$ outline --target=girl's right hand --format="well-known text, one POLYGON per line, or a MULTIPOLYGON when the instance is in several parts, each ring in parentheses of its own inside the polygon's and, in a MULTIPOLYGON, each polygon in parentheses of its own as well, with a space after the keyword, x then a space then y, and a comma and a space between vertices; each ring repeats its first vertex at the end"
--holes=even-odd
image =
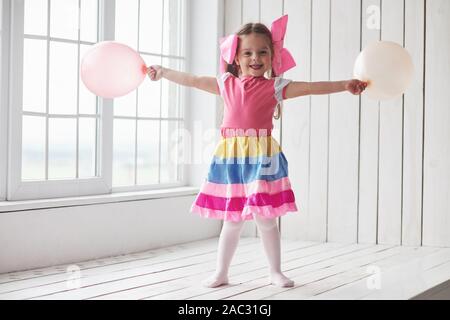
POLYGON ((161 79, 162 77, 162 67, 159 65, 153 65, 147 68, 147 73, 149 77, 152 81, 157 81, 161 79))

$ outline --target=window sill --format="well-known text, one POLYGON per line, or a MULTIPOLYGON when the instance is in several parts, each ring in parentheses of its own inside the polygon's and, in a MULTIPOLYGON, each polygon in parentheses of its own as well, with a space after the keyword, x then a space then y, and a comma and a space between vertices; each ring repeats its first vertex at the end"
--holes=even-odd
POLYGON ((166 189, 126 192, 121 192, 109 194, 90 196, 59 198, 34 200, 12 201, 0 201, 0 213, 5 213, 17 211, 21 211, 35 209, 41 209, 88 205, 109 203, 144 200, 195 195, 199 192, 199 187, 185 186, 183 187, 179 187, 166 189))

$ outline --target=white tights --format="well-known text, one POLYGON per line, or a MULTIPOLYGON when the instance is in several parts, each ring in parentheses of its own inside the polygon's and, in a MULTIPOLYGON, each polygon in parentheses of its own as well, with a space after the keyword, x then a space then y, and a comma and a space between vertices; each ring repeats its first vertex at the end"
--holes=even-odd
MULTIPOLYGON (((239 240, 241 231, 245 221, 236 222, 224 221, 219 240, 216 271, 213 275, 202 282, 203 286, 210 287, 219 287, 217 286, 228 284, 228 272, 230 264, 237 247, 239 240)), ((270 282, 275 285, 282 287, 291 287, 295 283, 282 274, 281 269, 280 236, 275 217, 271 219, 266 219, 254 214, 254 219, 261 234, 263 245, 269 265, 270 277, 270 282)))

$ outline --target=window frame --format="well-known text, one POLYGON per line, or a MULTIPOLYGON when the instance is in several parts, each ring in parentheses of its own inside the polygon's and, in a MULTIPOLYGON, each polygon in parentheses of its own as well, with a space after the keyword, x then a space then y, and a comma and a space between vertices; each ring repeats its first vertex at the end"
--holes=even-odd
MULTIPOLYGON (((7 32, 9 40, 2 36, 2 53, 9 53, 1 56, 2 66, 7 68, 2 68, 2 84, 2 116, 7 113, 9 117, 5 120, 1 117, 0 130, 8 133, 7 138, 0 138, 0 171, 0 200, 25 200, 107 194, 124 191, 156 190, 173 187, 186 186, 185 163, 178 164, 181 181, 176 183, 166 183, 151 185, 142 185, 112 188, 113 140, 113 99, 98 98, 98 104, 99 130, 97 140, 97 155, 98 177, 84 178, 32 181, 22 181, 21 175, 22 157, 22 119, 23 115, 22 104, 23 66, 24 24, 24 0, 3 0, 4 9, 2 13, 3 35, 7 32), (6 21, 5 17, 10 16, 10 21, 6 21), (3 95, 8 92, 8 96, 3 95)), ((115 8, 115 0, 99 0, 98 41, 114 40, 115 8)), ((185 31, 188 19, 187 12, 188 1, 184 1, 184 29, 185 31)), ((186 31, 182 38, 184 57, 186 57, 186 31)), ((180 107, 183 113, 182 126, 186 125, 184 102, 180 107)), ((181 101, 186 99, 186 90, 182 86, 180 93, 181 101)), ((181 144, 185 144, 184 138, 181 144)))
MULTIPOLYGON (((135 116, 119 115, 112 115, 113 119, 122 119, 135 121, 135 134, 137 138, 137 125, 139 120, 155 120, 159 121, 159 143, 158 180, 160 179, 161 171, 161 127, 163 121, 178 121, 177 130, 185 130, 187 122, 186 111, 186 103, 188 96, 186 87, 179 85, 179 95, 177 99, 180 109, 180 117, 155 117, 139 116, 137 109, 135 116)), ((158 183, 142 185, 137 184, 137 165, 136 161, 137 153, 137 141, 135 141, 135 153, 134 174, 135 185, 123 186, 112 186, 112 193, 119 192, 139 191, 148 190, 156 190, 164 188, 174 188, 187 186, 186 165, 182 163, 177 163, 177 178, 178 182, 158 183)), ((188 69, 187 45, 188 7, 189 0, 183 0, 183 4, 181 10, 182 23, 180 24, 180 28, 185 31, 183 35, 179 40, 182 49, 179 56, 168 54, 161 52, 161 54, 140 50, 139 43, 136 49, 140 55, 146 55, 160 57, 160 64, 163 65, 163 59, 174 59, 181 60, 185 70, 188 69)), ((180 147, 185 151, 189 142, 182 136, 180 147)), ((138 33, 137 38, 139 42, 140 27, 138 23, 138 33)), ((164 42, 163 38, 164 30, 162 29, 161 41, 164 42)), ((163 80, 161 80, 160 89, 162 93, 163 80)), ((163 101, 160 98, 160 109, 163 101)), ((138 21, 141 18, 138 12, 138 21)), ((165 4, 163 2, 163 13, 165 4)), ((162 42, 161 49, 164 46, 162 42)), ((136 101, 138 99, 136 95, 136 101)))
POLYGON ((9 51, 8 53, 10 15, 5 12, 9 12, 9 1, 1 1, 0 4, 0 80, 0 154, 0 201, 6 200, 7 184, 7 172, 8 128, 8 88, 7 84, 9 73, 9 51))

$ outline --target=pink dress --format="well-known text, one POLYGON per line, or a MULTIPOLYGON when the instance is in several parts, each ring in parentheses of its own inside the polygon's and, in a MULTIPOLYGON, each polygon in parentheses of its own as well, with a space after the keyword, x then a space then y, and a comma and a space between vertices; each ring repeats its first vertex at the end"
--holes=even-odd
POLYGON ((230 73, 223 73, 217 80, 219 89, 225 105, 223 121, 221 127, 221 138, 215 149, 208 172, 201 186, 200 191, 191 207, 191 212, 207 218, 212 218, 235 221, 248 220, 253 219, 253 214, 257 214, 265 218, 274 218, 290 212, 298 211, 295 201, 295 197, 288 176, 288 162, 279 144, 271 135, 273 127, 272 119, 277 103, 285 99, 285 89, 290 80, 279 78, 268 79, 264 77, 245 76, 240 78, 236 77, 230 73))

